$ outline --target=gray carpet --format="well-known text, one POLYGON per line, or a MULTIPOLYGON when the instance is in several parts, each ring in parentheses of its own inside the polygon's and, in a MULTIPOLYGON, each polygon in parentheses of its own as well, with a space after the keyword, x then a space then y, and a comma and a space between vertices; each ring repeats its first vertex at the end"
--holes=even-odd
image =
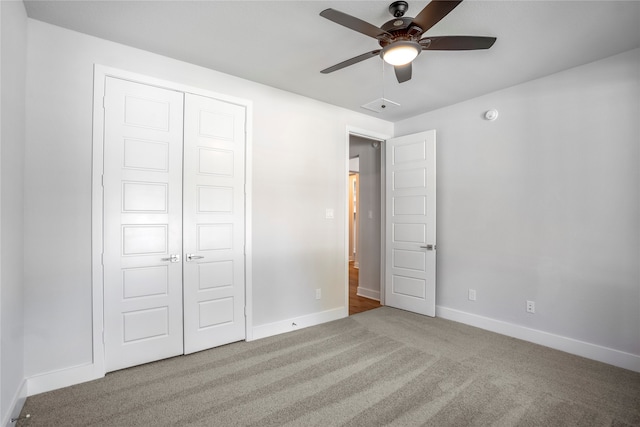
POLYGON ((27 398, 22 414, 31 413, 31 419, 18 421, 19 426, 318 426, 463 426, 467 425, 530 426, 640 426, 640 374, 442 319, 434 319, 384 307, 326 324, 248 343, 241 342, 187 356, 178 357, 108 374, 105 378, 27 398))

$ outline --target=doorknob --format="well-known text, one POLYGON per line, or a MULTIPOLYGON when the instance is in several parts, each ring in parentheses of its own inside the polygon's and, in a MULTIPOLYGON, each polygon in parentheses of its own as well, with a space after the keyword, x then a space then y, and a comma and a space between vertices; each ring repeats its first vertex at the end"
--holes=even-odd
POLYGON ((200 256, 193 254, 186 254, 186 260, 189 261, 195 260, 198 259, 203 259, 204 257, 205 256, 200 256))
POLYGON ((180 258, 178 254, 171 254, 170 257, 166 258, 162 258, 161 260, 163 261, 167 261, 175 263, 180 261, 180 258))
POLYGON ((429 245, 421 246, 419 247, 425 249, 430 250, 434 250, 436 249, 436 245, 432 244, 427 244, 429 245))

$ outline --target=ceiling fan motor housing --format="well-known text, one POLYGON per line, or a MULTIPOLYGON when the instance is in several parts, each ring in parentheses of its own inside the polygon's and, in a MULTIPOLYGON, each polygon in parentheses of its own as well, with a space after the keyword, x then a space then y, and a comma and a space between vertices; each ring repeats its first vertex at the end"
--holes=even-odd
POLYGON ((422 29, 413 24, 413 18, 409 17, 403 17, 401 18, 393 19, 387 22, 380 27, 382 30, 392 35, 392 39, 384 38, 379 38, 379 44, 383 47, 398 40, 413 41, 417 41, 422 33, 422 29))

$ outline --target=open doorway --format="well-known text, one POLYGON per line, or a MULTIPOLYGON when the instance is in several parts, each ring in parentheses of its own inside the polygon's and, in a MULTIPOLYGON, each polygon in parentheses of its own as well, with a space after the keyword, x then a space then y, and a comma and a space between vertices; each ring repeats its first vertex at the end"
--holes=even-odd
POLYGON ((381 228, 382 224, 381 199, 382 190, 381 185, 381 142, 350 134, 349 141, 349 214, 349 315, 380 307, 381 259, 381 228))

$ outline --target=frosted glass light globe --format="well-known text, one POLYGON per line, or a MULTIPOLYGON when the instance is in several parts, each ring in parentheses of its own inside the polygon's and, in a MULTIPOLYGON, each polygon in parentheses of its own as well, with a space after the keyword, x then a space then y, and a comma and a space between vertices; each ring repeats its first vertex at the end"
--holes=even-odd
POLYGON ((421 51, 421 47, 417 42, 403 41, 397 41, 385 47, 382 51, 382 57, 384 61, 394 66, 400 66, 408 64, 416 58, 421 51))

